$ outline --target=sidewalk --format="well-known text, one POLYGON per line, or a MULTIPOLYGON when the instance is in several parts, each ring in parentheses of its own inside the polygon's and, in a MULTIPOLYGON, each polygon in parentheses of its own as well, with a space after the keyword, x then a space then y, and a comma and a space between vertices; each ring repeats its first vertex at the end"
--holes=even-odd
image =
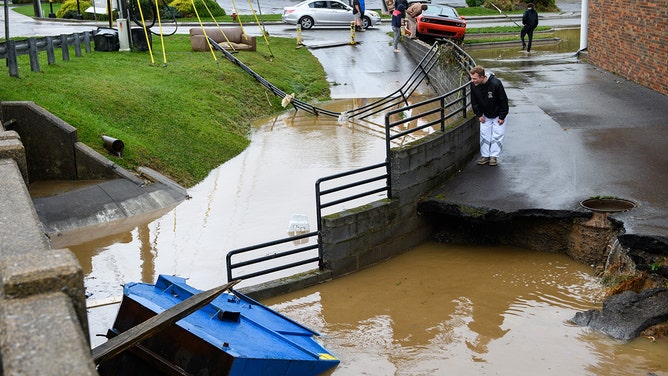
POLYGON ((618 213, 611 216, 623 222, 626 233, 654 237, 668 237, 668 154, 665 150, 668 140, 668 97, 582 62, 573 56, 557 61, 541 61, 541 55, 529 55, 514 68, 508 61, 479 62, 491 69, 504 83, 511 105, 503 151, 497 167, 479 166, 473 161, 453 179, 432 195, 431 200, 499 210, 508 213, 531 209, 564 210, 582 210, 579 201, 596 196, 612 196, 634 201, 639 206, 627 212, 618 213))

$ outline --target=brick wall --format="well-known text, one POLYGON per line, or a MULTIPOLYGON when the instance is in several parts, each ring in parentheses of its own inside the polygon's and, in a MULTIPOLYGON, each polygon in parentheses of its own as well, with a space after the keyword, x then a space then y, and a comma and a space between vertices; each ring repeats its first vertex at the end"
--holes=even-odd
POLYGON ((592 64, 632 81, 668 96, 668 0, 589 0, 588 59, 592 64))

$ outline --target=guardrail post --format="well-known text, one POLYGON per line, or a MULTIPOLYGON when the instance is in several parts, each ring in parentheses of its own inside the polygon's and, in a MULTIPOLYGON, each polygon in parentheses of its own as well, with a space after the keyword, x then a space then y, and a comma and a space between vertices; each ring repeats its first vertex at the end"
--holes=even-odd
POLYGON ((7 40, 6 43, 7 52, 6 54, 6 58, 9 71, 9 75, 12 77, 19 77, 17 58, 16 44, 15 40, 7 40))
POLYGON ((51 65, 55 64, 55 55, 54 50, 53 39, 50 35, 45 37, 46 44, 47 60, 49 65, 51 65))
POLYGON ((74 33, 73 35, 74 43, 75 56, 77 57, 81 57, 82 56, 81 45, 81 41, 78 33, 74 33))
POLYGON ((90 53, 91 51, 91 44, 90 33, 91 32, 87 31, 83 33, 84 46, 86 53, 90 53))
POLYGON ((61 43, 61 48, 63 61, 69 61, 69 50, 68 46, 67 35, 63 34, 62 33, 60 37, 61 43))
POLYGON ((31 71, 36 72, 40 72, 39 59, 37 46, 36 39, 34 38, 27 38, 29 58, 30 60, 31 71))

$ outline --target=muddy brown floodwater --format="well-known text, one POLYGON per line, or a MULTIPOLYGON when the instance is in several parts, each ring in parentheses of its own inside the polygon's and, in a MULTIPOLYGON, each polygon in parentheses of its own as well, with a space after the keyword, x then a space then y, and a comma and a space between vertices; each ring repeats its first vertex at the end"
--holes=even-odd
MULTIPOLYGON (((322 333, 321 341, 342 361, 332 375, 607 375, 668 375, 668 344, 641 337, 626 344, 567 322, 578 311, 600 307, 603 290, 590 268, 561 255, 500 246, 476 247, 427 243, 372 268, 289 295, 276 297, 262 302, 322 333)), ((134 223, 118 223, 106 226, 105 235, 86 241, 70 237, 66 243, 54 245, 71 248, 83 266, 89 303, 89 321, 93 347, 105 341, 102 335, 113 323, 119 304, 105 304, 121 298, 123 283, 138 281, 154 283, 158 274, 173 274, 189 278, 190 285, 203 290, 225 283, 225 254, 230 250, 284 237, 292 214, 307 214, 312 230, 315 226, 314 183, 318 178, 384 161, 382 117, 359 122, 341 123, 333 119, 289 111, 259 121, 248 150, 216 169, 199 184, 188 190, 192 198, 164 215, 134 223)), ((538 64, 554 64, 560 59, 570 59, 579 39, 577 31, 562 31, 563 45, 537 47, 531 57, 512 49, 470 51, 474 58, 487 66, 500 69, 509 85, 521 84, 522 74, 513 75, 513 69, 538 64)), ((361 106, 366 99, 341 99, 321 105, 337 112, 361 106)))
POLYGON ((322 343, 342 361, 332 375, 583 375, 631 375, 666 374, 668 367, 665 360, 668 344, 639 338, 626 344, 568 323, 576 311, 595 308, 604 291, 590 269, 560 254, 540 253, 519 248, 461 246, 427 243, 381 264, 351 275, 294 293, 266 300, 265 304, 319 331, 322 343))

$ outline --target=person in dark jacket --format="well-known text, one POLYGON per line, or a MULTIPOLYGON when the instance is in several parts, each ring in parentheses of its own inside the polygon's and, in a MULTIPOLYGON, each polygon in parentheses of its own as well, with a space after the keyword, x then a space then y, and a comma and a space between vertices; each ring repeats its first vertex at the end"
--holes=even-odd
POLYGON ((404 8, 403 9, 401 12, 401 17, 403 20, 406 16, 405 12, 408 7, 408 0, 395 0, 394 7, 396 9, 398 9, 398 7, 401 3, 402 4, 404 8))
POLYGON ((396 9, 392 12, 391 25, 394 34, 393 38, 393 42, 394 52, 396 53, 400 52, 398 46, 401 36, 401 28, 403 20, 402 19, 402 14, 405 10, 405 6, 402 3, 398 4, 396 9))
POLYGON ((538 14, 534 8, 534 4, 528 2, 526 11, 523 14, 522 19, 523 27, 521 31, 522 50, 526 49, 529 53, 532 45, 533 33, 538 25, 538 14), (528 46, 525 42, 525 36, 528 36, 528 46))
POLYGON ((471 84, 471 102, 472 108, 480 123, 480 149, 481 157, 476 163, 480 165, 488 164, 491 166, 497 166, 497 159, 500 155, 502 149, 506 126, 506 120, 509 110, 508 99, 502 82, 489 72, 486 73, 482 66, 477 66, 470 70, 471 84))

